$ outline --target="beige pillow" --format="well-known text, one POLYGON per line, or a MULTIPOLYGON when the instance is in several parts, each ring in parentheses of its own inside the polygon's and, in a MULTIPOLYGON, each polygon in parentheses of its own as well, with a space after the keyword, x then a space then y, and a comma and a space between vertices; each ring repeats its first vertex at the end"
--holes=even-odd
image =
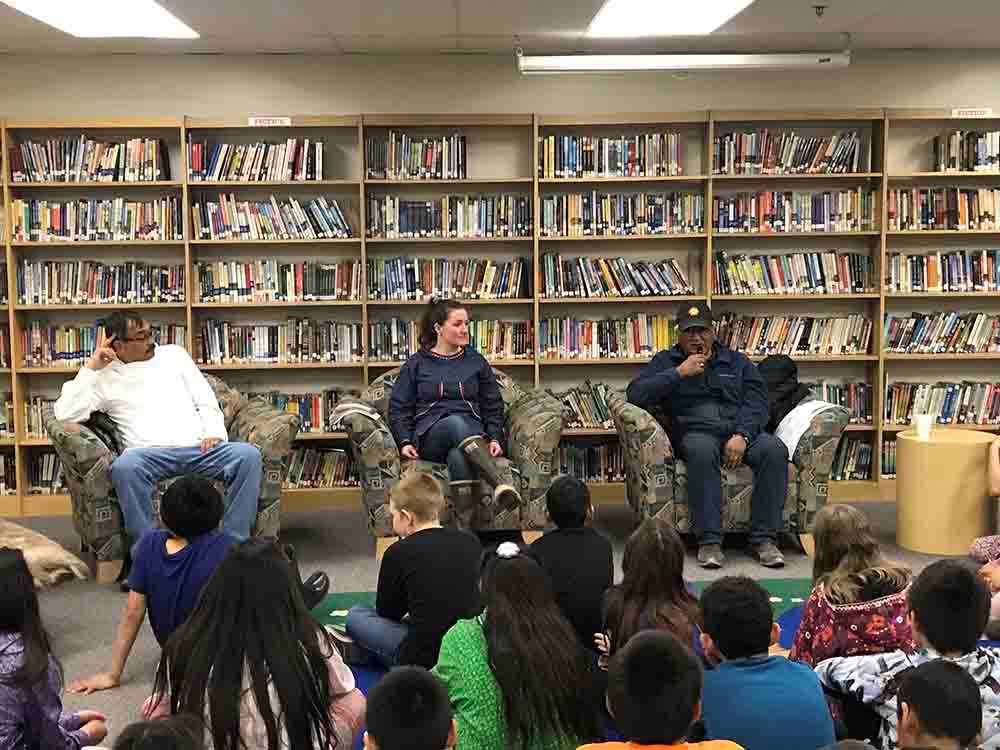
POLYGON ((0 519, 0 547, 5 547, 21 549, 33 578, 36 588, 45 588, 59 583, 66 578, 88 579, 89 569, 78 557, 44 535, 5 520, 0 519))

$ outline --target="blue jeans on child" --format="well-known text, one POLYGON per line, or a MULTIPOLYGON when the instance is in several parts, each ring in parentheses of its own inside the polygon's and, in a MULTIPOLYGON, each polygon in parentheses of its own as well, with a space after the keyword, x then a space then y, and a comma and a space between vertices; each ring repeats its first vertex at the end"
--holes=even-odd
POLYGON ((419 448, 420 458, 438 463, 446 463, 449 470, 450 481, 472 480, 478 478, 478 472, 470 463, 458 446, 467 437, 485 435, 482 423, 474 417, 463 414, 452 414, 437 421, 422 438, 419 448))
POLYGON ((248 538, 257 513, 262 473, 262 458, 259 449, 252 444, 240 442, 223 442, 203 454, 200 446, 178 447, 131 448, 124 451, 111 465, 111 478, 124 518, 127 535, 133 543, 155 524, 151 499, 154 486, 159 480, 186 474, 195 474, 224 481, 227 486, 227 503, 221 526, 240 540, 248 538))
POLYGON ((397 665, 397 659, 400 646, 408 634, 409 628, 406 623, 378 616, 376 608, 357 606, 350 609, 345 622, 347 632, 356 643, 367 651, 383 666, 387 669, 397 665))

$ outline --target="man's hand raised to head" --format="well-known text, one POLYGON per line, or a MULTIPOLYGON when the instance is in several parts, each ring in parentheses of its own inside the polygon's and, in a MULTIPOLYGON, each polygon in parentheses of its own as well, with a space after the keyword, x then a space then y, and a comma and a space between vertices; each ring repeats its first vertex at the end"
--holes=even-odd
POLYGON ((683 378, 699 375, 704 372, 707 356, 702 353, 696 353, 688 356, 677 368, 678 374, 683 378))
POLYGON ((92 370, 99 371, 118 358, 112 346, 115 337, 107 337, 102 327, 95 350, 86 363, 86 367, 92 370))

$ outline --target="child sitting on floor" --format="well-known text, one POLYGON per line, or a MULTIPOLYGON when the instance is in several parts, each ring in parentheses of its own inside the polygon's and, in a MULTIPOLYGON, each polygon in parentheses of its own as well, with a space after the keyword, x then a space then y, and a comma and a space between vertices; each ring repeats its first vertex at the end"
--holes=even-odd
POLYGON ((825 505, 817 514, 814 521, 815 553, 813 568, 813 589, 804 606, 800 625, 796 633, 789 658, 814 666, 825 659, 840 656, 856 656, 896 650, 912 651, 914 646, 907 618, 907 594, 911 579, 910 569, 884 560, 864 512, 847 505, 825 505))
POLYGON ((358 645, 373 654, 383 666, 414 664, 430 668, 437 662, 442 636, 458 619, 472 617, 479 612, 478 572, 481 549, 478 538, 466 532, 441 526, 439 519, 445 504, 438 481, 426 473, 410 471, 390 490, 389 503, 393 529, 401 539, 386 551, 380 566, 375 607, 354 607, 349 611, 346 622, 347 633, 358 645))
POLYGON ((456 728, 448 693, 441 681, 421 666, 396 667, 377 683, 368 696, 364 742, 364 750, 444 750, 456 746, 456 728))
POLYGON ((86 678, 75 680, 68 687, 68 692, 85 694, 118 687, 130 652, 148 611, 151 628, 161 648, 178 626, 182 624, 194 608, 204 585, 237 539, 218 528, 224 513, 223 499, 210 480, 196 475, 185 475, 171 484, 161 499, 161 520, 166 529, 149 530, 137 544, 128 582, 130 591, 113 646, 110 668, 86 678))
POLYGON ((898 683, 903 670, 941 658, 953 662, 971 675, 982 695, 982 740, 985 747, 994 750, 1000 745, 1000 728, 996 719, 1000 713, 1000 657, 995 650, 977 648, 977 641, 989 617, 990 595, 985 585, 974 572, 958 561, 942 560, 929 565, 916 579, 909 590, 909 617, 914 639, 920 649, 912 654, 899 650, 885 654, 834 658, 822 662, 814 669, 826 689, 869 705, 880 717, 879 733, 883 750, 895 750, 898 745, 899 708, 898 683))
POLYGON ((739 745, 725 739, 688 744, 685 739, 689 730, 701 713, 702 670, 697 658, 686 643, 682 643, 668 632, 652 630, 638 633, 612 658, 608 677, 607 704, 618 730, 626 741, 585 745, 579 750, 635 750, 646 746, 660 750, 741 750, 739 745))
POLYGON ((605 592, 613 583, 613 556, 611 543, 591 527, 594 512, 587 486, 576 477, 562 476, 554 481, 546 493, 547 516, 556 527, 534 542, 529 550, 549 575, 556 600, 562 612, 572 625, 585 648, 594 649, 594 634, 602 629, 602 603, 605 592))
POLYGON ((815 750, 835 741, 833 723, 818 679, 808 666, 768 653, 768 648, 779 640, 780 628, 773 620, 773 612, 768 593, 755 581, 746 577, 724 577, 707 586, 700 599, 703 623, 701 645, 708 660, 722 662, 715 668, 704 673, 702 716, 707 736, 731 739, 749 750, 772 750, 776 748, 793 748, 797 750, 815 750))

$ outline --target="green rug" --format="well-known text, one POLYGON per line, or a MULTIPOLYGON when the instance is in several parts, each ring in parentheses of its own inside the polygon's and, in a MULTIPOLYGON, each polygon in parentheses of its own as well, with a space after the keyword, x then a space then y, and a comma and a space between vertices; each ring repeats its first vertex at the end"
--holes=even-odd
MULTIPOLYGON (((374 606, 376 592, 346 592, 330 594, 313 610, 313 614, 322 625, 343 626, 348 610, 354 606, 374 606)), ((801 605, 808 596, 811 588, 810 578, 790 578, 788 579, 762 579, 758 581, 769 592, 776 618, 792 608, 801 605)), ((699 594, 709 582, 699 581, 691 585, 699 594)))

